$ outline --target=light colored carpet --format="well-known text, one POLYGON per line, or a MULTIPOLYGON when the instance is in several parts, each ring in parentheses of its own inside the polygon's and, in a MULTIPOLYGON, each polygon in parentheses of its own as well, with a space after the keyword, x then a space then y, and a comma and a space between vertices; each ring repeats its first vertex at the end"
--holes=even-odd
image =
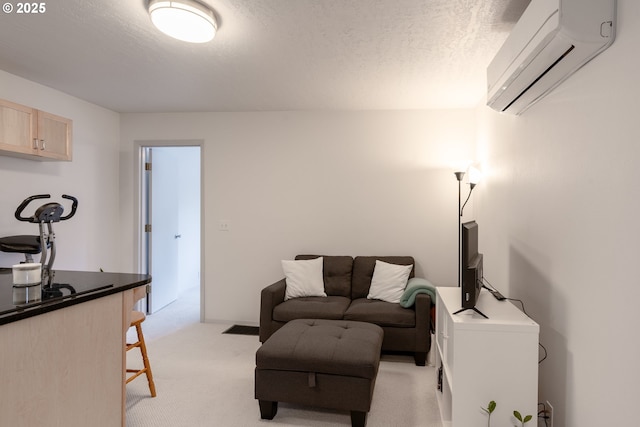
MULTIPOLYGON (((187 426, 191 427, 208 426, 351 426, 350 413, 280 403, 274 420, 261 420, 258 404, 254 397, 255 352, 261 346, 256 336, 222 334, 231 324, 188 323, 174 327, 164 336, 156 335, 146 340, 158 396, 150 398, 146 377, 141 376, 127 385, 127 427, 187 426)), ((375 387, 371 410, 368 415, 367 426, 402 426, 441 427, 436 399, 435 375, 433 366, 416 367, 411 356, 384 356, 382 360, 375 387)), ((153 323, 164 323, 161 311, 149 317, 143 324, 143 331, 149 323, 149 330, 155 329, 153 323)), ((134 349, 128 353, 128 366, 140 366, 141 358, 134 349)))

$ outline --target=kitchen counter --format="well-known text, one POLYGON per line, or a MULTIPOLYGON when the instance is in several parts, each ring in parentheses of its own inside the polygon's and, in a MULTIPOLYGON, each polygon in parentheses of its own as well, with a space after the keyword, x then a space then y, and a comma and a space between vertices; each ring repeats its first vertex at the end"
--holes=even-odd
POLYGON ((14 293, 22 289, 14 288, 12 282, 12 270, 8 269, 0 269, 0 325, 5 324, 84 302, 132 289, 146 284, 151 281, 151 277, 147 275, 123 273, 116 273, 55 270, 50 283, 43 283, 42 287, 37 289, 39 302, 20 303, 24 300, 16 300, 14 293))
POLYGON ((135 302, 144 295, 151 276, 135 274, 69 271, 56 271, 50 282, 31 292, 28 304, 15 303, 11 269, 0 272, 0 334, 2 366, 0 372, 0 426, 48 427, 53 426, 78 427, 126 427, 125 340, 135 302))

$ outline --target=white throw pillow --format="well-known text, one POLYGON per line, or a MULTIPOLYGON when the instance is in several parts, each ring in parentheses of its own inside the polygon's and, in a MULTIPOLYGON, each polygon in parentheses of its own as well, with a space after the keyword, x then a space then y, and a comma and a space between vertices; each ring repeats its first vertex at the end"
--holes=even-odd
POLYGON ((323 269, 323 257, 310 260, 283 260, 281 261, 286 280, 285 301, 293 298, 313 296, 318 296, 325 297, 327 296, 324 290, 323 269))
POLYGON ((376 259, 375 266, 369 293, 367 299, 376 299, 392 303, 399 303, 405 289, 413 266, 411 265, 399 265, 387 263, 376 259))

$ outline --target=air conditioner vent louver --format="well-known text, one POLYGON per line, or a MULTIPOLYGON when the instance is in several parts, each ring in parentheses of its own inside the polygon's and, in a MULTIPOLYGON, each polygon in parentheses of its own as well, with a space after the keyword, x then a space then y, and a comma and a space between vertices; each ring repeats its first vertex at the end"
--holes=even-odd
POLYGON ((501 112, 503 112, 508 109, 524 95, 541 79, 550 71, 572 51, 576 47, 572 45, 568 50, 564 53, 554 62, 545 70, 511 102, 507 106, 503 108, 501 112))

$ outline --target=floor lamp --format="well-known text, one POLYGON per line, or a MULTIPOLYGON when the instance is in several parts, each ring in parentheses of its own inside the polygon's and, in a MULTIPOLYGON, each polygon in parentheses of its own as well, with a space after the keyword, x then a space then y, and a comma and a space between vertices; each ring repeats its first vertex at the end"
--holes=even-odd
POLYGON ((466 172, 456 172, 454 173, 458 182, 458 252, 458 287, 461 287, 462 258, 461 247, 461 229, 463 212, 464 208, 469 200, 473 190, 477 184, 479 176, 479 171, 469 169, 469 184, 470 188, 469 193, 463 205, 461 202, 461 188, 462 180, 466 172))

